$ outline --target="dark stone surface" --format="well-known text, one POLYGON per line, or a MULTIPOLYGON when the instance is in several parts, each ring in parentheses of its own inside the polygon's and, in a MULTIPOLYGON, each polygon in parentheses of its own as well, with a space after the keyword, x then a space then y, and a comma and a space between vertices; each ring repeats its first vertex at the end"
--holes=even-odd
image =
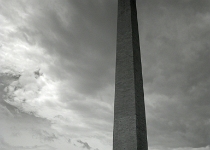
POLYGON ((140 53, 139 38, 137 17, 136 6, 136 0, 118 0, 118 14, 117 37, 117 45, 116 64, 115 87, 115 98, 114 115, 114 119, 113 150, 148 150, 145 112, 144 96, 143 85, 142 73, 140 53))

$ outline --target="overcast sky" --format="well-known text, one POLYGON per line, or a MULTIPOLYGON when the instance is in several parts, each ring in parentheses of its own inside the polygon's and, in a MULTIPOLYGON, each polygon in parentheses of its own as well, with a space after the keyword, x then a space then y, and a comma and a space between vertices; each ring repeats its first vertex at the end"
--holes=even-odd
MULTIPOLYGON (((117 0, 13 0, 0 0, 0 150, 98 150, 112 150, 113 114, 114 95, 117 12, 117 0)), ((210 58, 210 0, 137 0, 138 15, 142 61, 148 136, 149 150, 210 150, 210 145, 210 58)))

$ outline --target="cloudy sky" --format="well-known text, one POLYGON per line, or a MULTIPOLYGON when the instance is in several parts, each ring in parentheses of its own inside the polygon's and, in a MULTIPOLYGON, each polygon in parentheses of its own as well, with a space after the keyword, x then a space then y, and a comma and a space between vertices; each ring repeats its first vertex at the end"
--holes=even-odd
MULTIPOLYGON (((116 38, 117 0, 13 0, 0 0, 0 150, 112 150, 113 115, 116 38)), ((146 108, 149 150, 210 150, 210 145, 210 69, 209 65, 210 61, 210 0, 137 0, 139 26, 146 108)))

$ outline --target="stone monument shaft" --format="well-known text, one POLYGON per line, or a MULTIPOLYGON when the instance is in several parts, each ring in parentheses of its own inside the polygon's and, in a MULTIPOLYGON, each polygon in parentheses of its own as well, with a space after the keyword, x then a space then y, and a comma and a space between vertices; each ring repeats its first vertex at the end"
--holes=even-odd
POLYGON ((117 40, 116 63, 115 86, 115 93, 114 116, 114 122, 113 145, 113 150, 148 150, 147 138, 146 123, 145 112, 144 95, 143 86, 142 71, 140 53, 139 37, 138 28, 137 14, 136 5, 136 0, 118 0, 118 7, 117 40))

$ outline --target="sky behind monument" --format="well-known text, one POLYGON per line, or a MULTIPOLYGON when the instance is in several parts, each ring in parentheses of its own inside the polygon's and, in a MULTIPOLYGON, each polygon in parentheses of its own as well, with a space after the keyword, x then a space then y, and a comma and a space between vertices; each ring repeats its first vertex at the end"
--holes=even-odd
MULTIPOLYGON (((117 0, 115 0, 29 0, 0 0, 0 112, 0 149, 7 150, 52 150, 56 149, 63 150, 69 149, 74 150, 91 149, 112 150, 113 111, 114 93, 115 57, 116 48, 117 0)), ((137 0, 137 4, 143 71, 149 150, 209 150, 210 140, 210 115, 209 110, 210 70, 209 66, 210 54, 209 46, 210 32, 210 0, 204 0, 141 0, 137 0)))

